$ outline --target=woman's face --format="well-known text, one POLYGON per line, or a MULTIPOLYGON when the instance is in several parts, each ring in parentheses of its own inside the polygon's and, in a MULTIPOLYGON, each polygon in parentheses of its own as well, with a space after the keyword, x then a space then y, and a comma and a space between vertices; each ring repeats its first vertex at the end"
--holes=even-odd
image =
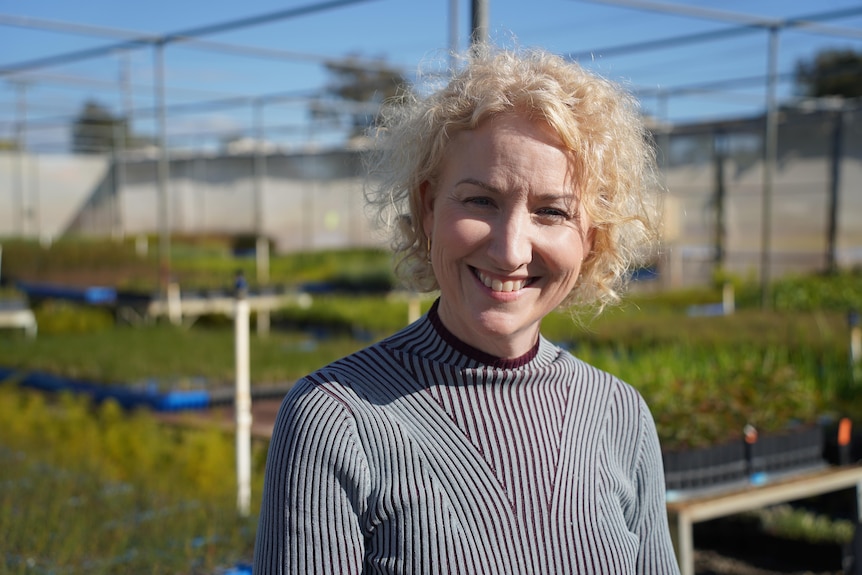
POLYGON ((555 132, 547 124, 513 114, 488 119, 475 130, 458 133, 450 142, 436 182, 422 187, 423 227, 431 242, 431 261, 441 292, 439 311, 442 322, 457 337, 476 348, 499 357, 514 358, 528 352, 537 341, 541 319, 559 305, 575 286, 583 260, 590 250, 590 224, 578 200, 577 185, 568 156, 555 132))

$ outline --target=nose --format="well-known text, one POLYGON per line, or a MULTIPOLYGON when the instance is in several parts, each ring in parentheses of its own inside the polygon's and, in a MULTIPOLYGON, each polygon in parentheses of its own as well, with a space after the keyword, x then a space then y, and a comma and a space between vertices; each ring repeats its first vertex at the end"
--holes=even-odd
POLYGON ((491 237, 489 249, 489 254, 493 262, 503 271, 514 271, 532 262, 533 250, 532 226, 529 215, 516 210, 514 211, 501 213, 499 217, 492 222, 491 237))

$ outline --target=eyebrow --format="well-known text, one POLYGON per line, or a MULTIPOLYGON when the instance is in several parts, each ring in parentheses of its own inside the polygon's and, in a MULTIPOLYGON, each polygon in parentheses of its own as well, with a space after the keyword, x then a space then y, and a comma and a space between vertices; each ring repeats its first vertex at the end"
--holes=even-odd
MULTIPOLYGON (((498 188, 492 185, 477 179, 468 177, 461 180, 456 183, 456 187, 465 184, 477 186, 487 191, 502 195, 504 192, 498 188)), ((571 201, 578 203, 580 199, 576 193, 566 194, 543 193, 538 195, 538 198, 544 201, 554 201, 558 200, 567 201, 571 201)))
POLYGON ((501 190, 485 182, 472 178, 468 177, 461 180, 456 183, 456 187, 464 184, 473 185, 494 193, 502 194, 501 190))

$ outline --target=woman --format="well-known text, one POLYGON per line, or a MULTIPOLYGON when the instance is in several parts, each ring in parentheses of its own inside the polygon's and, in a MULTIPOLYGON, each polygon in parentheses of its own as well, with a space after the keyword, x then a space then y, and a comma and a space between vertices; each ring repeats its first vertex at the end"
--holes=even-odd
POLYGON ((400 273, 415 287, 440 293, 427 315, 395 335, 305 377, 286 396, 273 431, 255 557, 255 573, 480 573, 484 574, 635 573, 678 573, 667 525, 661 457, 653 420, 639 393, 612 376, 585 364, 540 336, 541 318, 561 306, 610 303, 633 258, 655 237, 646 202, 652 155, 633 101, 614 86, 557 57, 541 52, 489 51, 475 56, 444 88, 429 97, 395 109, 387 116, 371 202, 388 221, 400 223, 394 234, 400 273))

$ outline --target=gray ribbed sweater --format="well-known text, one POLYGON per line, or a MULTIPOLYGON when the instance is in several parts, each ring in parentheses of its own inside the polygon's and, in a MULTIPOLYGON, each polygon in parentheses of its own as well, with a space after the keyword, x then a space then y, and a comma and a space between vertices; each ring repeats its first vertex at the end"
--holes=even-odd
POLYGON ((653 420, 639 393, 618 379, 580 361, 542 338, 532 352, 519 360, 499 361, 459 342, 442 327, 433 307, 427 316, 393 336, 330 365, 298 382, 286 397, 276 421, 268 454, 263 501, 255 550, 254 573, 521 574, 605 573, 614 575, 679 573, 668 533, 661 457, 653 420))

